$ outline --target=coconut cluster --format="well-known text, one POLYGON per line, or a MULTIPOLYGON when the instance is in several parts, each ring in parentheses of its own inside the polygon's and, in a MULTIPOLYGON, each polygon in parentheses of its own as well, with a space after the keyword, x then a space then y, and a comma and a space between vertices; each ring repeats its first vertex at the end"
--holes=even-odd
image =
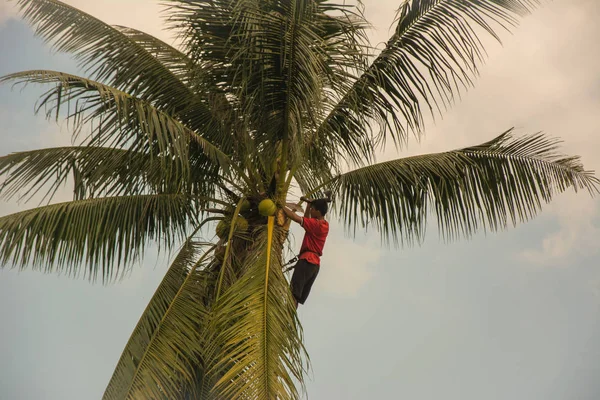
MULTIPOLYGON (((251 210, 252 206, 250 200, 244 199, 240 208, 240 213, 235 220, 234 237, 245 233, 248 229, 249 223, 247 218, 252 216, 251 210)), ((232 206, 228 206, 225 210, 225 218, 219 222, 216 228, 216 234, 220 239, 224 239, 228 237, 236 207, 232 206)), ((268 198, 260 201, 257 208, 258 213, 263 217, 273 216, 277 211, 277 207, 274 201, 268 198)))

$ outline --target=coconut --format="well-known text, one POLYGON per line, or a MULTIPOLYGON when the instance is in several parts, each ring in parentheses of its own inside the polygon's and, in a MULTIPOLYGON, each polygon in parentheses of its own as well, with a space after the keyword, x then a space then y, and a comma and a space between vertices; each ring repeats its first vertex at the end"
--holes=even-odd
MULTIPOLYGON (((216 233, 219 238, 223 239, 228 237, 231 225, 231 221, 227 219, 228 220, 221 220, 218 224, 216 228, 216 233)), ((239 216, 236 220, 235 229, 235 233, 241 233, 245 232, 248 228, 248 221, 243 217, 239 216)))
POLYGON ((222 239, 228 236, 230 225, 229 227, 229 222, 224 220, 221 220, 217 225, 216 229, 216 233, 218 237, 222 239))
POLYGON ((246 199, 243 200, 242 205, 240 211, 242 212, 246 212, 250 210, 251 206, 250 202, 246 199))
POLYGON ((235 211, 236 207, 231 205, 228 205, 224 210, 225 214, 229 216, 230 215, 232 215, 235 211))
POLYGON ((263 216, 270 216, 274 215, 277 209, 276 205, 275 204, 272 200, 268 199, 265 199, 260 202, 258 207, 259 213, 263 216))
POLYGON ((238 217, 236 220, 235 227, 235 231, 239 233, 245 232, 248 228, 248 222, 244 217, 238 216, 238 217))

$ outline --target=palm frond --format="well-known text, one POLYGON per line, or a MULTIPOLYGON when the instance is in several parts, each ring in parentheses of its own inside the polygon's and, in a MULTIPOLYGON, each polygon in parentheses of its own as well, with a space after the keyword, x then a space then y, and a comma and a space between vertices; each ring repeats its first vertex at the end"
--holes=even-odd
POLYGON ((330 1, 299 0, 286 2, 269 2, 253 0, 218 1, 206 0, 188 1, 168 0, 169 25, 181 33, 188 53, 193 59, 211 64, 216 74, 240 108, 257 150, 266 165, 281 152, 285 154, 281 168, 300 163, 305 143, 306 132, 313 131, 325 113, 326 100, 330 92, 343 92, 347 87, 348 70, 363 62, 362 43, 364 25, 358 15, 352 12, 350 7, 330 1))
POLYGON ((110 86, 74 75, 53 71, 34 70, 11 74, 0 78, 0 84, 11 81, 20 84, 38 83, 43 84, 56 84, 55 88, 48 91, 37 106, 36 112, 45 107, 47 117, 54 115, 59 118, 61 107, 68 107, 66 119, 74 124, 76 137, 83 126, 97 122, 97 127, 92 131, 85 144, 95 146, 120 147, 153 155, 160 154, 169 154, 176 159, 184 170, 188 168, 190 144, 197 144, 200 150, 214 162, 226 170, 230 164, 229 157, 200 134, 191 130, 174 117, 156 108, 147 102, 110 86))
POLYGON ((105 282, 112 280, 125 272, 121 267, 138 259, 143 253, 146 243, 150 240, 155 240, 169 248, 178 240, 183 239, 188 224, 196 219, 201 201, 182 194, 158 194, 88 199, 49 205, 0 217, 0 264, 18 266, 22 268, 30 267, 47 272, 57 271, 73 276, 80 276, 82 264, 87 267, 83 274, 93 280, 100 276, 105 282))
POLYGON ((197 65, 188 56, 178 49, 147 33, 130 27, 117 25, 112 27, 117 30, 138 46, 144 49, 147 53, 151 55, 171 72, 175 77, 186 85, 190 90, 194 90, 195 79, 194 75, 204 72, 201 66, 197 65))
POLYGON ((232 251, 233 245, 232 240, 236 231, 236 225, 243 203, 247 200, 243 197, 240 198, 231 218, 225 251, 222 263, 219 274, 217 286, 216 291, 216 299, 218 299, 221 293, 223 286, 223 282, 224 278, 227 273, 231 263, 230 260, 230 254, 232 251))
POLYGON ((126 150, 101 147, 69 146, 67 147, 50 148, 14 153, 0 157, 0 175, 5 177, 0 189, 0 199, 9 200, 17 195, 20 200, 29 200, 42 190, 46 190, 42 201, 51 201, 57 190, 73 177, 73 189, 75 200, 100 196, 120 196, 153 192, 169 191, 169 186, 175 182, 181 183, 179 179, 173 179, 169 170, 162 168, 163 164, 157 159, 144 154, 126 150))
POLYGON ((212 373, 223 374, 215 386, 215 393, 218 398, 237 399, 298 399, 298 394, 295 382, 302 382, 305 369, 301 330, 294 308, 289 286, 283 274, 281 255, 283 233, 274 228, 274 217, 270 217, 267 232, 263 232, 255 242, 247 261, 247 272, 221 296, 215 305, 211 330, 216 336, 211 340, 212 346, 220 350, 210 364, 212 373))
POLYGON ((203 132, 203 137, 219 146, 223 151, 229 154, 236 144, 232 138, 236 128, 236 111, 228 99, 220 78, 213 70, 211 63, 196 63, 186 54, 174 47, 144 32, 129 27, 115 26, 118 30, 144 49, 166 67, 193 92, 194 96, 184 104, 173 101, 166 107, 186 125, 194 130, 203 132))
POLYGON ((435 210, 441 234, 448 239, 461 235, 469 236, 481 229, 494 231, 531 218, 539 212, 543 202, 548 202, 557 194, 570 188, 587 190, 591 193, 597 193, 600 181, 589 171, 584 170, 578 157, 567 157, 557 153, 558 141, 548 138, 541 133, 515 138, 510 130, 491 141, 478 146, 448 152, 404 158, 364 167, 338 176, 333 182, 332 186, 337 194, 335 206, 341 218, 351 226, 375 226, 386 240, 409 243, 421 239, 425 231, 427 214, 435 210))
POLYGON ((116 400, 160 398, 170 399, 181 398, 184 392, 193 391, 196 381, 203 378, 202 357, 204 346, 207 316, 208 310, 205 305, 206 290, 206 281, 211 279, 210 274, 204 271, 205 259, 213 253, 209 250, 201 256, 203 245, 190 237, 184 244, 173 262, 142 315, 124 350, 103 396, 104 400, 116 400))
POLYGON ((213 185, 215 178, 212 170, 205 168, 192 159, 189 176, 181 175, 171 160, 133 151, 114 148, 87 146, 68 146, 63 147, 40 149, 9 154, 0 158, 0 175, 5 178, 0 187, 0 199, 9 200, 16 197, 21 201, 29 201, 41 192, 43 196, 41 202, 50 202, 60 187, 72 183, 75 200, 98 197, 117 196, 164 193, 188 193, 198 197, 215 198, 213 185))
POLYGON ((305 160, 293 173, 293 177, 296 181, 301 192, 304 193, 308 193, 313 189, 320 186, 325 182, 328 182, 341 173, 340 168, 337 166, 337 162, 332 160, 326 152, 318 150, 314 151, 315 152, 310 151, 305 160))
POLYGON ((162 110, 171 110, 184 108, 192 101, 193 93, 168 66, 152 55, 146 48, 130 38, 126 33, 78 9, 56 0, 18 0, 17 4, 24 18, 34 29, 35 33, 54 45, 55 50, 73 54, 79 63, 93 79, 106 83, 132 95, 151 103, 162 110))
POLYGON ((517 17, 527 14, 538 4, 540 0, 405 0, 400 8, 395 32, 382 51, 333 108, 320 127, 317 136, 335 135, 346 141, 355 140, 351 137, 370 139, 374 143, 385 143, 386 137, 391 137, 397 145, 405 141, 410 131, 418 135, 423 127, 422 107, 427 107, 435 116, 435 111, 451 104, 460 91, 472 85, 473 79, 478 73, 478 65, 484 60, 485 50, 480 35, 487 34, 499 40, 497 29, 506 29, 517 24, 517 17))
MULTIPOLYGON (((220 140, 219 144, 225 149, 231 145, 229 132, 223 132, 220 124, 231 117, 223 117, 223 113, 232 111, 219 95, 219 101, 210 100, 206 95, 207 86, 201 92, 197 86, 196 71, 206 70, 205 66, 197 65, 190 58, 182 58, 182 53, 161 41, 142 32, 119 26, 112 26, 76 8, 57 0, 18 0, 17 4, 24 18, 34 28, 35 33, 54 45, 55 50, 72 54, 90 78, 118 89, 151 104, 158 109, 181 118, 186 124, 194 129, 203 128, 206 132, 206 138, 216 144, 220 140), (192 61, 186 74, 180 67, 188 61, 192 61)), ((215 92, 216 87, 210 87, 211 92, 215 92)))

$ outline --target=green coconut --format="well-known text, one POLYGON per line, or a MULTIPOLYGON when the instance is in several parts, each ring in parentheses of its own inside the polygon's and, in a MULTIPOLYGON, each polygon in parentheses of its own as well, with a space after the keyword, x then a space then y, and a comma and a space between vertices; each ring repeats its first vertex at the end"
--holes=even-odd
MULTIPOLYGON (((242 204, 239 211, 243 213, 246 212, 252 207, 250 203, 246 198, 242 203, 242 204)), ((226 215, 232 215, 234 214, 237 207, 237 203, 236 205, 229 205, 225 207, 224 211, 226 215)))
MULTIPOLYGON (((219 238, 223 239, 228 237, 231 225, 231 221, 227 219, 228 220, 221 220, 218 224, 216 228, 216 233, 219 238)), ((240 216, 236 219, 235 229, 234 233, 241 233, 245 232, 248 228, 248 221, 244 218, 240 216)))
POLYGON ((221 220, 217 225, 216 229, 216 233, 218 237, 222 239, 228 236, 229 230, 230 229, 229 222, 225 220, 221 220))
POLYGON ((245 198, 243 202, 240 210, 241 212, 245 212, 249 211, 251 206, 250 202, 246 199, 245 198))
POLYGON ((274 215, 277 209, 276 205, 275 204, 272 200, 268 199, 265 199, 260 202, 258 207, 259 213, 263 216, 270 216, 274 215))
POLYGON ((228 205, 224 210, 225 214, 228 215, 232 215, 235 211, 236 207, 231 205, 228 205))
POLYGON ((238 216, 238 218, 236 220, 235 231, 239 233, 245 232, 248 228, 248 222, 244 217, 238 216))

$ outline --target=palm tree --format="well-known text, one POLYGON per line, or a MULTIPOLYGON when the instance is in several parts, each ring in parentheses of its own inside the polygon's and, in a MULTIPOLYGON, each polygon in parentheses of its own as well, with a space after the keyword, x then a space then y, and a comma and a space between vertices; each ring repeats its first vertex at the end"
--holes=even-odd
POLYGON ((57 50, 73 54, 87 77, 45 70, 19 72, 0 78, 0 82, 51 85, 36 107, 50 118, 65 118, 72 128, 74 145, 16 153, 0 157, 1 197, 28 200, 41 193, 49 204, 0 218, 0 257, 1 263, 111 282, 122 277, 150 241, 178 251, 129 340, 105 392, 104 399, 298 399, 308 364, 302 333, 282 267, 289 220, 259 214, 258 203, 269 197, 281 206, 293 194, 321 195, 329 189, 335 195, 334 214, 350 229, 374 227, 385 242, 398 245, 420 243, 430 214, 434 214, 443 238, 467 237, 481 230, 498 230, 532 218, 554 195, 569 188, 598 192, 598 181, 576 158, 560 155, 557 141, 542 134, 516 136, 511 129, 486 143, 457 150, 374 163, 375 154, 390 140, 400 149, 411 134, 423 134, 423 108, 434 115, 451 105, 460 92, 472 85, 485 52, 480 38, 512 26, 539 3, 535 0, 401 0, 393 35, 379 54, 373 56, 365 36, 366 23, 359 8, 328 0, 163 0, 167 27, 177 34, 177 45, 170 45, 136 29, 109 25, 58 0, 17 0, 24 19, 57 50), (73 201, 53 204, 53 195, 65 183, 73 186, 73 201), (209 239, 217 222, 218 238, 209 239))

